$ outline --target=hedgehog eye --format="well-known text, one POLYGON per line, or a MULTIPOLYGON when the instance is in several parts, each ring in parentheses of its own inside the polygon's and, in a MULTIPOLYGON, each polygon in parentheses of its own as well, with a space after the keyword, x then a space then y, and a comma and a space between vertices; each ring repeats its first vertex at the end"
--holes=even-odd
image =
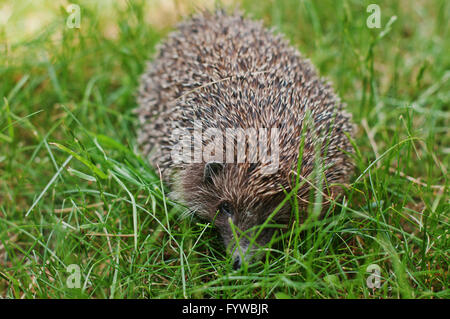
POLYGON ((219 209, 220 213, 225 214, 231 216, 233 215, 233 211, 230 204, 227 202, 222 202, 224 203, 220 204, 219 209))

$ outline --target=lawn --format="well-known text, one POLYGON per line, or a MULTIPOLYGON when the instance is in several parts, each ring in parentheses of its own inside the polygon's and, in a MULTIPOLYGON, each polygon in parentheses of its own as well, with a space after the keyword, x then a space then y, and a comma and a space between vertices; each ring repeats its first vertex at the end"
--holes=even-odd
POLYGON ((215 1, 200 1, 193 6, 187 1, 76 1, 80 9, 79 28, 67 1, 11 1, 0 2, 0 297, 7 298, 449 298, 449 268, 450 58, 450 3, 445 0, 415 1, 377 1, 380 14, 380 28, 369 28, 367 21, 374 12, 366 10, 373 1, 345 0, 287 0, 241 1, 240 6, 247 16, 264 21, 265 25, 285 34, 292 44, 314 63, 321 75, 329 79, 351 113, 358 129, 354 142, 356 170, 343 196, 337 198, 323 219, 308 218, 304 224, 293 223, 288 230, 271 241, 262 260, 235 271, 214 228, 198 218, 181 218, 183 207, 167 199, 167 189, 160 180, 159 173, 140 156, 136 138, 136 92, 140 76, 160 41, 180 19, 205 6, 211 8, 215 1))

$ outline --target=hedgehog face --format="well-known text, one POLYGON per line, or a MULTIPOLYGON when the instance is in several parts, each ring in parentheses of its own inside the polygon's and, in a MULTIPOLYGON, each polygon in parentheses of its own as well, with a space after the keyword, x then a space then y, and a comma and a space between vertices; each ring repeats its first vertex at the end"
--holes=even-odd
POLYGON ((236 270, 241 266, 243 259, 248 261, 262 256, 262 254, 255 254, 259 248, 266 245, 272 237, 275 229, 269 226, 274 223, 286 222, 290 213, 289 207, 283 207, 266 226, 262 226, 284 197, 283 193, 270 195, 266 193, 256 192, 249 181, 248 165, 242 164, 226 164, 211 162, 200 166, 191 166, 185 170, 182 179, 184 199, 186 203, 198 216, 207 220, 215 225, 222 237, 227 250, 233 257, 233 266, 236 270))

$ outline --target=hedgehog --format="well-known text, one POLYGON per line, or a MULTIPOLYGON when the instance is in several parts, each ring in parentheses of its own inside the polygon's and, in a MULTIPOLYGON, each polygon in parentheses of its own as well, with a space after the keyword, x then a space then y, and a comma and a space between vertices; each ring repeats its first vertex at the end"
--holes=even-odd
POLYGON ((256 252, 270 241, 276 228, 267 225, 287 225, 294 219, 292 200, 285 201, 287 194, 294 192, 303 221, 312 198, 311 191, 320 191, 325 197, 324 208, 343 192, 342 185, 348 182, 354 167, 351 155, 354 151, 350 141, 354 133, 351 117, 329 83, 320 77, 311 63, 276 30, 264 27, 262 22, 247 18, 239 11, 229 13, 219 10, 201 12, 180 23, 157 48, 156 56, 149 62, 142 76, 137 96, 138 142, 141 152, 158 171, 170 190, 170 197, 187 207, 186 211, 212 223, 220 234, 232 258, 234 270, 257 256, 256 252))

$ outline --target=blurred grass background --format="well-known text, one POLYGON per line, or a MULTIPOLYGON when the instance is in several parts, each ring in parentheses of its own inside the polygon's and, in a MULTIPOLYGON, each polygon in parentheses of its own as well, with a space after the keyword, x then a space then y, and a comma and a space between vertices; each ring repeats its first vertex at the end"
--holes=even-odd
POLYGON ((450 70, 449 3, 445 0, 421 1, 376 1, 381 10, 381 30, 366 27, 368 1, 345 0, 259 1, 76 1, 81 9, 80 28, 67 28, 69 1, 37 1, 1 1, 0 10, 0 296, 15 298, 141 298, 197 298, 361 298, 448 298, 449 242, 448 226, 449 200, 448 194, 450 70), (346 194, 336 205, 335 215, 301 226, 302 237, 297 246, 288 238, 276 242, 263 261, 234 272, 215 232, 209 225, 195 219, 179 220, 180 208, 166 199, 157 173, 139 155, 135 138, 135 94, 139 79, 158 42, 183 18, 201 8, 213 8, 221 3, 230 8, 238 4, 247 16, 258 19, 282 32, 332 83, 357 122, 357 170, 346 194), (367 288, 367 265, 380 265, 383 285, 378 289, 367 288), (82 277, 81 288, 68 288, 69 264, 80 265, 82 277))

